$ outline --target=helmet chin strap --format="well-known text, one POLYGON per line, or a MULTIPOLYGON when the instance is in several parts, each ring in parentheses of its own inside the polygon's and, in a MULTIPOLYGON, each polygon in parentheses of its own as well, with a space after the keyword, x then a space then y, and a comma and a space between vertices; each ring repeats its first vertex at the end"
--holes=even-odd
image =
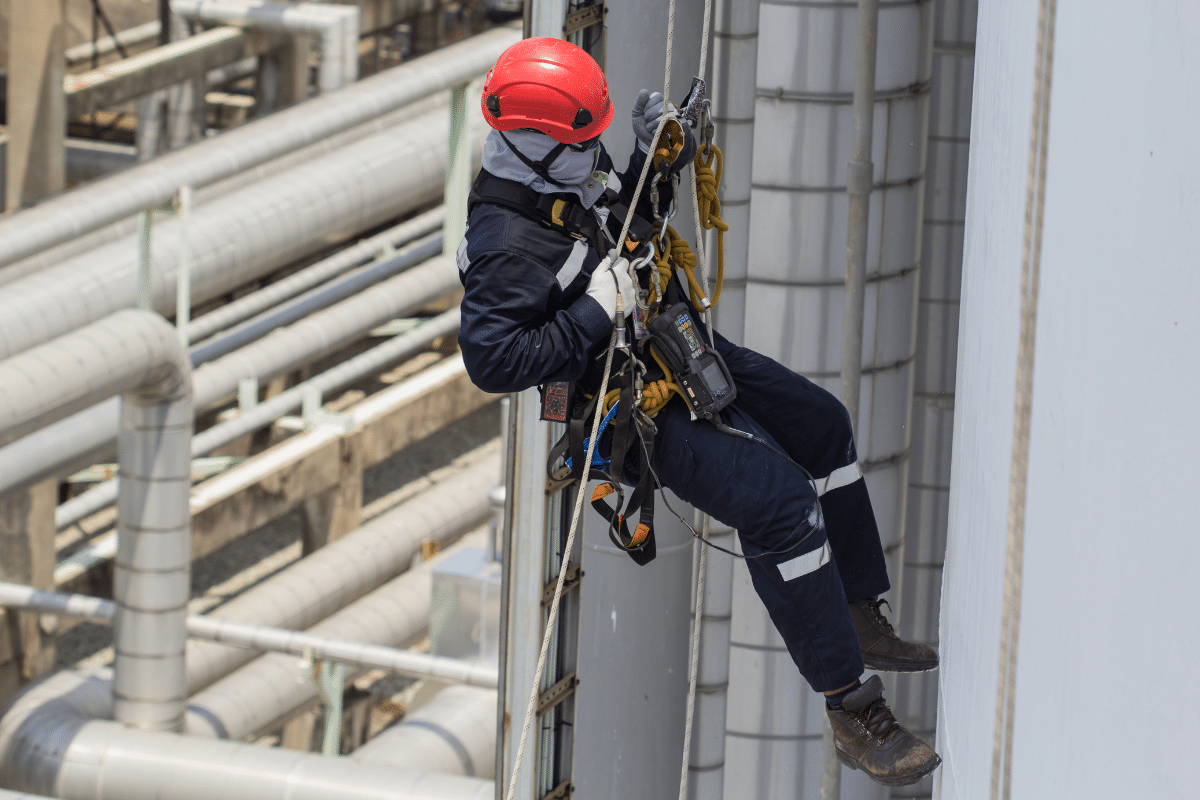
POLYGON ((550 177, 549 168, 567 147, 566 143, 559 143, 553 148, 539 161, 533 161, 524 154, 506 137, 502 131, 497 130, 500 136, 513 153, 527 166, 542 179, 557 186, 566 187, 566 185, 550 177))

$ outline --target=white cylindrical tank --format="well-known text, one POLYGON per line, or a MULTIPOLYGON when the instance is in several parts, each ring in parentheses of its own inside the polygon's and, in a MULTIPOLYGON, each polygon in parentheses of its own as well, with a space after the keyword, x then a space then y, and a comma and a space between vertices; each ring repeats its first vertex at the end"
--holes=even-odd
MULTIPOLYGON (((847 166, 852 154, 857 9, 855 3, 827 2, 760 3, 748 263, 743 293, 735 283, 730 298, 744 298, 744 330, 723 333, 775 359, 833 393, 839 394, 848 213, 847 166)), ((909 446, 911 391, 915 352, 915 324, 934 4, 884 2, 880 4, 872 162, 874 179, 869 208, 861 394, 855 441, 885 548, 894 596, 899 587, 909 446)), ((803 680, 753 590, 746 568, 735 564, 725 771, 725 797, 817 798, 821 783, 824 703, 803 680)), ((886 796, 860 772, 843 771, 843 798, 886 796)), ((722 308, 719 319, 732 319, 722 308)))

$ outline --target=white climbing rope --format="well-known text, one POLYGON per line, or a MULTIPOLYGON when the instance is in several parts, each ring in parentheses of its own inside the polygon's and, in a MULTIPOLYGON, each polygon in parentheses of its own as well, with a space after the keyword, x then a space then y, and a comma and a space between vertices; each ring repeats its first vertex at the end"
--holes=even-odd
POLYGON ((1010 800, 1017 658, 1021 605, 1026 497, 1037 314, 1044 207, 1056 0, 1040 0, 1033 103, 1030 131, 1021 280, 1019 345, 1016 374, 1014 421, 1007 530, 1005 573, 996 700, 993 759, 990 800, 1010 800))
MULTIPOLYGON (((694 723, 694 710, 698 676, 699 654, 706 585, 708 547, 704 544, 709 538, 710 517, 704 513, 700 524, 702 541, 698 542, 699 552, 697 567, 696 590, 690 652, 684 740, 682 749, 679 800, 687 800, 691 745, 694 723)), ((708 278, 704 232, 699 213, 697 178, 693 165, 690 183, 695 237, 695 253, 700 273, 703 297, 709 297, 710 284, 708 278)), ((703 79, 706 73, 713 0, 705 0, 705 5, 698 76, 703 79)), ((712 321, 711 306, 706 306, 702 313, 706 328, 710 331, 711 340, 712 321)))

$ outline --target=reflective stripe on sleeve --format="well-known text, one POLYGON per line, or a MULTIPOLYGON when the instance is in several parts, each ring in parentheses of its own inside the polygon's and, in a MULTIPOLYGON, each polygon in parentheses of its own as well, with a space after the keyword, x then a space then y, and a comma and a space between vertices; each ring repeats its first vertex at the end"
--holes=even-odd
POLYGON ((579 274, 589 249, 588 245, 580 240, 576 240, 569 256, 557 274, 557 281, 564 291, 579 274))
POLYGON ((464 236, 459 245, 456 252, 456 260, 458 268, 460 272, 466 273, 470 265, 469 259, 467 253, 467 238, 464 236))

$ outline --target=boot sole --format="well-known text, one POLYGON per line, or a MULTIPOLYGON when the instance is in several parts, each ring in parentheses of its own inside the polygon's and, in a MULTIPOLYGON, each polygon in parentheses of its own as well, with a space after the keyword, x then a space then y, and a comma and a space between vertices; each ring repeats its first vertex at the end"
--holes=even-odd
POLYGON ((939 661, 925 662, 891 661, 871 656, 863 652, 863 660, 866 668, 879 671, 913 673, 926 672, 936 670, 939 665, 939 661))
POLYGON ((915 783, 935 770, 941 763, 941 757, 935 754, 935 759, 926 765, 918 772, 900 776, 893 776, 889 777, 877 776, 864 769, 856 762, 835 746, 835 754, 839 762, 854 770, 863 770, 874 782, 887 786, 906 786, 915 783))

